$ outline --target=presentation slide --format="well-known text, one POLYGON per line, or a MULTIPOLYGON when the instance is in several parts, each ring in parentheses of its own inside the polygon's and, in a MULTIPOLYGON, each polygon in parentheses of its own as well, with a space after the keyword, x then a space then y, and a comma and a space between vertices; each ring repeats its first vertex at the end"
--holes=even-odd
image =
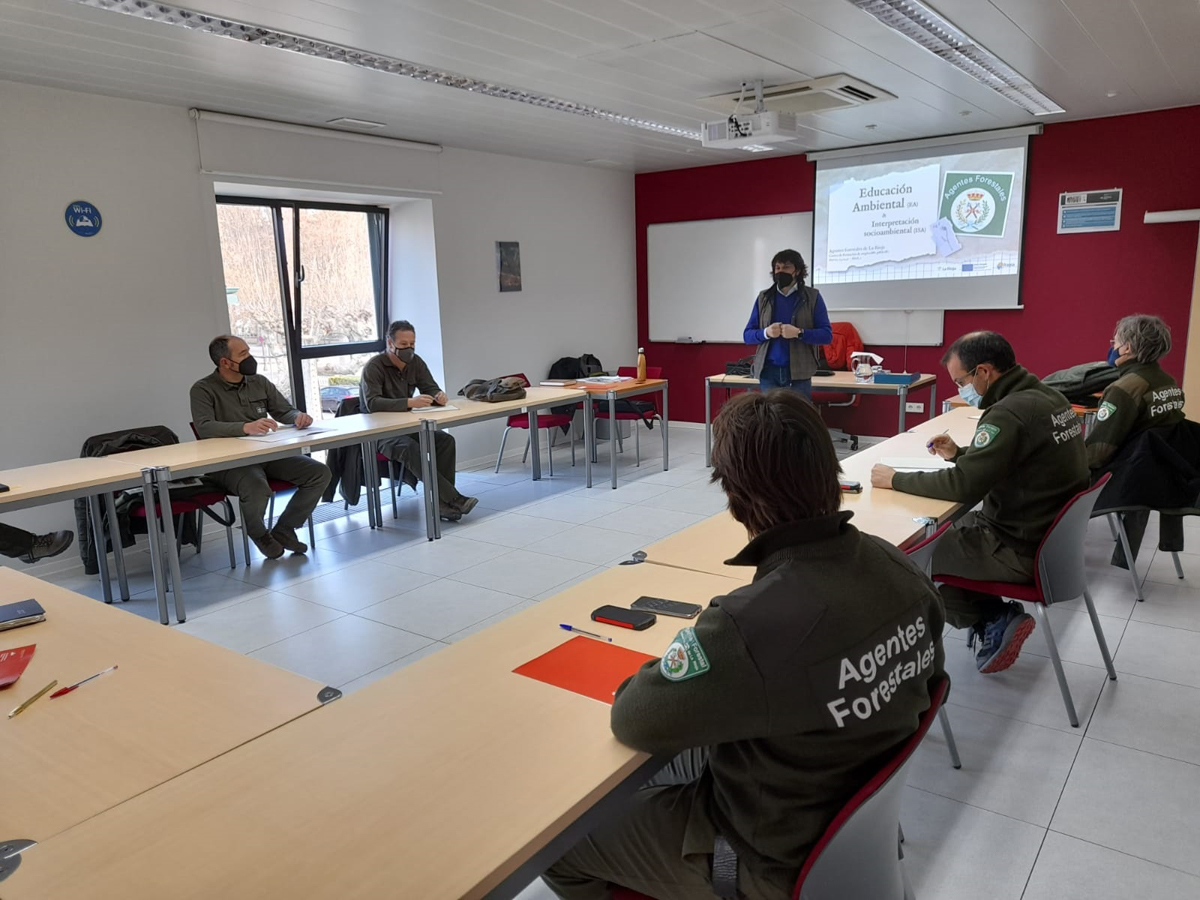
POLYGON ((961 308, 1017 305, 1021 252, 1027 141, 1023 138, 1004 146, 970 144, 931 150, 818 161, 814 218, 813 283, 843 304, 919 308, 961 308))

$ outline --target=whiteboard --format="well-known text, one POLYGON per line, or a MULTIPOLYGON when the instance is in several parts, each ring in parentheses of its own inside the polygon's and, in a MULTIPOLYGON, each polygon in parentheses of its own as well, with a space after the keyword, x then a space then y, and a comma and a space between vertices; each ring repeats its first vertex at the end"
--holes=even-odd
MULTIPOLYGON (((648 305, 650 341, 687 341, 740 344, 758 292, 770 285, 770 260, 780 249, 796 249, 808 261, 812 246, 812 213, 705 220, 649 225, 647 231, 648 305)), ((943 310, 862 309, 861 304, 841 306, 838 301, 839 285, 822 290, 832 321, 845 321, 854 324, 866 346, 915 345, 940 346, 943 342, 943 310)))
POLYGON ((778 251, 788 248, 797 250, 807 261, 812 248, 812 213, 706 220, 650 225, 647 232, 648 304, 650 341, 672 342, 686 337, 694 341, 740 343, 758 292, 771 285, 771 259, 778 251))

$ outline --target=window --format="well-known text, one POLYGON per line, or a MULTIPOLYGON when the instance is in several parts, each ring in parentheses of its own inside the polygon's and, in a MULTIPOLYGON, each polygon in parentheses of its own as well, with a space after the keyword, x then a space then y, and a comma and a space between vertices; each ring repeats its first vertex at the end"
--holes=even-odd
POLYGON ((385 208, 230 197, 217 197, 217 210, 231 331, 247 340, 264 373, 300 408, 319 418, 332 417, 341 399, 357 395, 361 368, 371 356, 384 350, 388 307, 387 296, 388 212, 385 208))

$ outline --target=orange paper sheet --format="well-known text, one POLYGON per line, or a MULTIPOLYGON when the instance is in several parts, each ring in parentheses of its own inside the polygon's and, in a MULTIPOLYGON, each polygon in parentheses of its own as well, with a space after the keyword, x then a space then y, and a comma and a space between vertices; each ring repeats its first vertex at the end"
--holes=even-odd
POLYGON ((658 658, 613 644, 581 636, 577 636, 515 669, 515 673, 610 704, 615 692, 622 682, 646 662, 658 658))

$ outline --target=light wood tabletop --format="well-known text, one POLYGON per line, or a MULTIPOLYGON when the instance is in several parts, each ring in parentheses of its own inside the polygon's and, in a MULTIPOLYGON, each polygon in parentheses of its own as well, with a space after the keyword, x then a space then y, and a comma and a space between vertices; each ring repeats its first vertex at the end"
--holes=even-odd
POLYGON ((633 378, 623 381, 598 384, 582 382, 576 382, 573 387, 594 395, 605 395, 610 392, 619 395, 636 391, 640 393, 662 388, 668 384, 667 379, 653 379, 649 378, 640 382, 633 378))
POLYGON ((0 510, 7 506, 14 509, 49 501, 56 498, 64 499, 94 493, 107 487, 130 487, 141 483, 140 466, 121 456, 76 458, 0 471, 0 482, 9 486, 10 490, 0 494, 0 510))
POLYGON ((460 899, 483 897, 617 786, 636 774, 650 759, 618 743, 610 733, 610 705, 512 673, 514 668, 575 637, 559 629, 560 621, 611 635, 621 645, 659 656, 685 621, 660 616, 656 626, 639 633, 589 622, 588 612, 605 602, 626 606, 643 593, 702 604, 736 587, 738 582, 710 575, 642 565, 612 568, 323 709, 289 724, 31 849, 1 890, 6 900, 154 897, 257 900, 291 897, 460 899))
POLYGON ((420 418, 428 418, 440 427, 444 425, 459 424, 521 413, 531 408, 542 408, 560 403, 566 405, 580 402, 585 396, 582 390, 573 386, 568 388, 548 387, 530 387, 526 389, 526 398, 518 400, 491 402, 473 401, 460 396, 450 397, 447 404, 458 408, 451 410, 440 411, 435 407, 415 410, 414 414, 420 418))
POLYGON ((45 622, 0 632, 0 651, 36 643, 36 651, 22 677, 0 695, 0 839, 44 840, 181 774, 320 706, 318 683, 154 623, 8 568, 0 568, 0 598, 9 603, 34 598, 46 610, 45 622), (60 698, 42 697, 14 718, 7 713, 54 679, 63 688, 116 664, 119 669, 60 698))
MULTIPOLYGON (((843 477, 861 483, 863 493, 842 492, 842 508, 855 512, 852 523, 862 531, 875 535, 901 548, 920 539, 925 534, 925 526, 916 520, 922 518, 935 518, 939 523, 954 515, 961 504, 871 487, 870 472, 875 463, 885 457, 926 457, 929 438, 947 430, 959 445, 966 445, 975 430, 977 411, 964 409, 953 411, 915 426, 907 432, 865 448, 842 461, 843 477)), ((747 542, 746 530, 727 513, 721 513, 645 548, 647 562, 748 580, 754 573, 743 568, 724 565, 724 561, 737 553, 747 542)))
MULTIPOLYGON (((830 375, 813 375, 812 380, 813 391, 831 391, 861 393, 898 394, 901 386, 910 391, 926 386, 936 381, 936 374, 923 374, 917 379, 907 385, 866 383, 857 381, 853 373, 848 371, 835 371, 830 375)), ((718 374, 707 377, 711 386, 739 387, 757 387, 759 383, 758 379, 744 376, 718 374)))

